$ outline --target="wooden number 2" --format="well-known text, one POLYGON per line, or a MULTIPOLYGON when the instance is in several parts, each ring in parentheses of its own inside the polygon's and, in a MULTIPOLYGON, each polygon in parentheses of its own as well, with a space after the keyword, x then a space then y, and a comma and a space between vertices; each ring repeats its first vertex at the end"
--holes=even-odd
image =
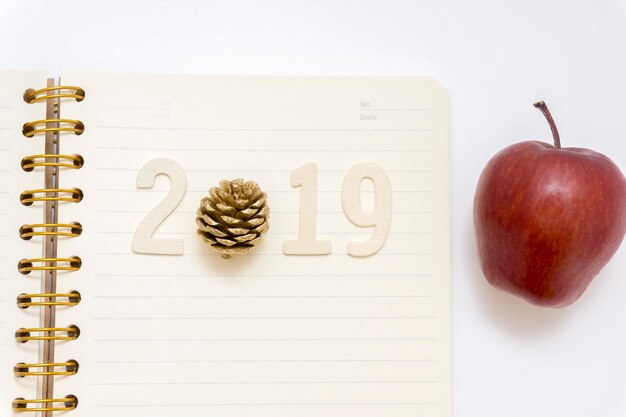
POLYGON ((133 252, 145 254, 172 255, 183 255, 183 239, 157 238, 152 236, 159 226, 175 209, 183 199, 186 189, 186 176, 182 167, 176 162, 169 159, 159 158, 148 161, 139 171, 136 184, 138 188, 152 188, 156 177, 162 174, 168 176, 171 182, 170 190, 164 199, 141 221, 134 234, 131 247, 133 252))

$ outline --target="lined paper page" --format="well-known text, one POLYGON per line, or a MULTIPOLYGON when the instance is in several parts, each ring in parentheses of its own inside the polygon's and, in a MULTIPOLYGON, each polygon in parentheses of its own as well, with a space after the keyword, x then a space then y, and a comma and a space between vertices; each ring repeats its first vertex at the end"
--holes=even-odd
POLYGON ((16 297, 21 293, 39 293, 40 278, 38 274, 26 277, 18 273, 16 266, 18 261, 23 258, 40 257, 42 250, 41 241, 36 239, 29 242, 22 241, 17 234, 21 225, 27 223, 40 223, 43 216, 42 206, 24 207, 19 202, 19 195, 24 189, 42 188, 44 179, 42 172, 25 173, 20 168, 21 158, 26 155, 43 153, 43 142, 36 140, 27 140, 21 135, 22 126, 25 122, 45 118, 45 104, 35 105, 27 105, 22 98, 25 90, 29 88, 41 88, 46 82, 45 73, 30 71, 0 71, 0 246, 1 250, 0 255, 0 409, 10 410, 12 400, 17 397, 33 398, 37 396, 37 380, 33 378, 16 378, 13 374, 13 367, 17 362, 36 363, 38 356, 38 344, 33 342, 22 344, 15 343, 14 332, 21 327, 38 327, 39 318, 37 309, 20 310, 16 305, 16 297))
MULTIPOLYGON (((124 75, 65 73, 65 81, 85 87, 86 101, 64 106, 64 117, 81 119, 87 131, 71 145, 85 157, 85 170, 66 177, 85 191, 84 203, 63 207, 68 220, 79 220, 86 227, 84 237, 66 242, 67 253, 81 256, 85 265, 79 273, 67 275, 66 283, 83 294, 81 306, 61 312, 61 321, 81 326, 81 339, 58 347, 58 354, 81 362, 80 374, 57 383, 57 389, 77 395, 81 403, 75 415, 228 416, 450 416, 448 103, 446 93, 430 78, 281 78, 124 75), (271 212, 270 229, 253 253, 227 260, 212 252, 196 233, 195 212, 202 197, 222 179, 240 178, 256 181, 266 192, 271 212), (383 248, 371 257, 357 258, 346 254, 347 243, 369 239, 373 229, 355 227, 342 212, 341 187, 346 172, 357 162, 374 162, 385 170, 391 182, 393 210, 390 233, 383 248), (143 255, 131 252, 131 239, 139 223, 165 196, 171 185, 167 177, 158 176, 153 189, 136 189, 138 169, 154 158, 171 158, 186 170, 187 186, 183 201, 159 228, 155 236, 184 240, 183 256, 143 255), (290 187, 290 172, 308 161, 318 164, 317 239, 333 242, 330 256, 287 256, 282 253, 283 240, 297 239, 300 189, 290 187)), ((374 189, 366 180, 361 191, 364 210, 373 209, 374 189)))

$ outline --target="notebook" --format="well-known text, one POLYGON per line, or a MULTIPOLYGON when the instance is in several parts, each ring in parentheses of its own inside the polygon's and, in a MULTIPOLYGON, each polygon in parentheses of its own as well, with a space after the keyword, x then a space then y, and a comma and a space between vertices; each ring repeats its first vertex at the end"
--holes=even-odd
MULTIPOLYGON (((429 77, 272 77, 123 74, 71 71, 51 80, 36 72, 0 72, 0 233, 2 272, 0 279, 1 337, 0 386, 3 415, 36 412, 45 417, 66 413, 73 416, 289 416, 310 417, 451 416, 449 101, 444 89, 429 77), (216 242, 199 234, 197 218, 201 200, 222 182, 237 179, 255 182, 265 194, 267 231, 241 254, 225 259, 216 242)), ((224 211, 218 222, 229 222, 237 215, 224 211)))

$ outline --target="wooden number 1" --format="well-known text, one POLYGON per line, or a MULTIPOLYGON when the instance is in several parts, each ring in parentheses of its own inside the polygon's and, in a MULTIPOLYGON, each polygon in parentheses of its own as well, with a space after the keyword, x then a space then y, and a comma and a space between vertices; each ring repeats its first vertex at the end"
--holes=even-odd
POLYGON ((300 200, 299 225, 298 240, 289 240, 283 242, 283 253, 287 255, 325 255, 331 253, 331 242, 326 240, 320 241, 316 240, 317 198, 317 165, 314 163, 307 163, 291 171, 291 183, 292 187, 301 187, 300 200))

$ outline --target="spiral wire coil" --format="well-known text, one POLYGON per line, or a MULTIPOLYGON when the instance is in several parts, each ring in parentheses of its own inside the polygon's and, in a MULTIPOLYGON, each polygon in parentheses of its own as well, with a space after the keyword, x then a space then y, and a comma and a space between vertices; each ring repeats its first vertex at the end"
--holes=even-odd
MULTIPOLYGON (((38 237, 45 239, 53 239, 55 246, 59 238, 76 238, 82 234, 83 226, 77 222, 62 223, 55 221, 41 223, 25 224, 19 228, 20 239, 29 240, 38 237)), ((23 293, 17 296, 16 303, 19 309, 38 308, 74 307, 81 302, 80 292, 72 290, 67 292, 47 291, 40 293, 23 293)), ((24 123, 22 130, 23 137, 34 138, 40 135, 53 135, 68 134, 81 135, 86 128, 80 120, 47 117, 43 119, 24 123)), ((13 412, 41 413, 43 417, 58 412, 65 412, 73 410, 78 406, 78 398, 72 394, 61 398, 51 398, 27 399, 19 397, 12 402, 13 412)), ((80 364, 72 358, 64 362, 45 360, 41 363, 17 363, 13 370, 15 377, 62 377, 76 375, 80 364)), ((77 188, 46 187, 41 189, 25 190, 20 195, 20 202, 26 207, 35 203, 54 204, 56 208, 61 203, 79 203, 83 197, 83 192, 77 188)), ((15 333, 15 339, 17 343, 73 341, 80 336, 80 330, 78 326, 71 324, 65 327, 48 327, 18 328, 15 333)), ((77 256, 59 257, 49 257, 45 256, 40 258, 25 258, 18 262, 17 269, 22 274, 27 275, 34 271, 54 272, 61 271, 71 272, 80 270, 83 261, 77 256)), ((48 152, 40 154, 27 156, 21 160, 21 168, 26 172, 32 172, 38 168, 49 169, 82 169, 84 162, 82 155, 66 155, 48 152)), ((23 98, 26 103, 31 104, 42 102, 52 106, 59 113, 59 99, 69 99, 81 102, 85 97, 85 92, 82 88, 74 86, 53 86, 37 90, 29 89, 24 92, 23 98)))

